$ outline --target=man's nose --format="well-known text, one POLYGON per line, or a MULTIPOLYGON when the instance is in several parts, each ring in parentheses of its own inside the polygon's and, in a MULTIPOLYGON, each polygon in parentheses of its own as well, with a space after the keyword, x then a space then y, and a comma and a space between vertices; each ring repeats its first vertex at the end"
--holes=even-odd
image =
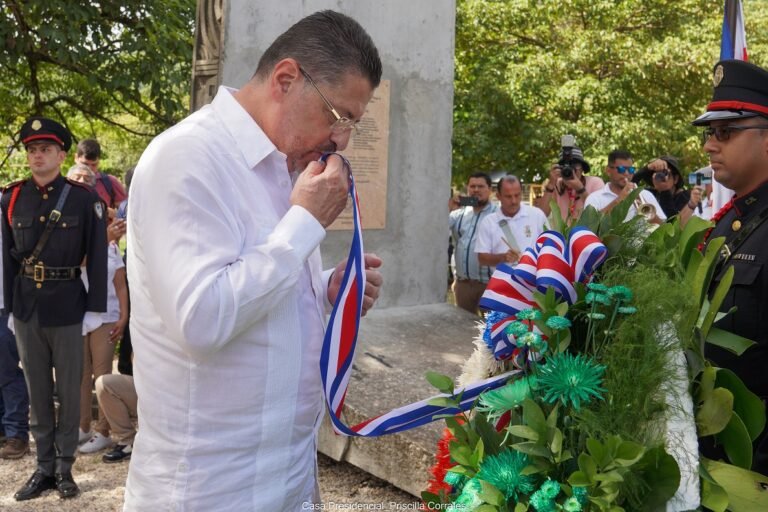
POLYGON ((343 132, 337 133, 332 133, 330 139, 336 146, 338 151, 343 151, 347 146, 351 138, 352 130, 348 130, 343 132))
POLYGON ((716 152, 719 148, 718 144, 714 135, 708 138, 703 147, 703 150, 708 153, 716 152))

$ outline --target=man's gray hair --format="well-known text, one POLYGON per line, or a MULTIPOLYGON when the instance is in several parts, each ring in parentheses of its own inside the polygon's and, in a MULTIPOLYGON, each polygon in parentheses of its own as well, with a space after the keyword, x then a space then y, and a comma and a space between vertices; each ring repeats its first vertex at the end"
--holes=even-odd
POLYGON ((518 183, 522 184, 518 177, 515 177, 517 176, 511 174, 507 174, 499 179, 497 183, 497 190, 501 190, 501 187, 503 183, 513 184, 518 183))
POLYGON ((68 170, 66 177, 71 178, 76 171, 81 171, 85 172, 90 176, 95 179, 95 174, 91 168, 87 165, 82 163, 76 163, 71 166, 68 170))
POLYGON ((286 58, 294 58, 315 81, 338 85, 345 75, 350 73, 359 75, 369 80, 373 88, 379 87, 382 71, 382 66, 377 49, 369 35, 357 21, 345 15, 329 10, 317 12, 300 20, 275 40, 260 59, 254 76, 263 79, 269 75, 277 63, 286 58))

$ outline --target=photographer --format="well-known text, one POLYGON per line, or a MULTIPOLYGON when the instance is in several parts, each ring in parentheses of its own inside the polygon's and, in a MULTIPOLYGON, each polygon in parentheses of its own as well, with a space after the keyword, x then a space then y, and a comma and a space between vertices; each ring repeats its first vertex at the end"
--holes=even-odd
POLYGON ((698 203, 691 203, 691 192, 684 188, 684 184, 677 159, 671 156, 662 156, 653 160, 635 174, 632 181, 636 183, 643 182, 648 185, 647 189, 653 194, 667 217, 671 217, 680 213, 683 224, 691 216, 698 203))
POLYGON ((541 208, 547 216, 551 211, 550 201, 555 200, 559 208, 563 220, 574 219, 578 218, 583 210, 586 197, 591 193, 602 188, 605 184, 600 178, 592 176, 585 176, 584 173, 590 171, 590 165, 584 160, 582 151, 577 147, 564 147, 559 162, 551 167, 548 182, 545 186, 541 208))
POLYGON ((483 293, 492 272, 491 267, 479 265, 475 252, 475 245, 478 233, 478 227, 481 221, 496 210, 496 206, 490 202, 491 188, 491 177, 487 174, 480 171, 470 176, 467 185, 467 196, 453 196, 449 202, 449 226, 454 246, 454 256, 455 266, 453 290, 457 306, 473 313, 477 313, 479 301, 483 293))

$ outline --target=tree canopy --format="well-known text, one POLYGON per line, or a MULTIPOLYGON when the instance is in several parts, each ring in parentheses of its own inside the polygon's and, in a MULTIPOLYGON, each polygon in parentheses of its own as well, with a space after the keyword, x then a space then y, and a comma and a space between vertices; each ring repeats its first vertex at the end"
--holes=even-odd
MULTIPOLYGON (((529 180, 546 175, 549 165, 557 159, 562 134, 573 134, 594 169, 604 167, 609 151, 618 148, 631 150, 640 164, 664 153, 680 156, 686 173, 708 163, 700 146, 698 130, 689 123, 703 111, 712 94, 712 68, 719 58, 723 3, 703 0, 457 0, 453 160, 454 181, 461 184, 471 172, 505 170, 529 180)), ((762 66, 768 66, 768 37, 762 28, 768 24, 768 3, 755 0, 743 1, 749 59, 762 66)))
POLYGON ((188 111, 188 95, 191 72, 196 0, 103 0, 84 2, 65 0, 30 1, 6 0, 0 10, 0 39, 3 49, 0 55, 0 71, 4 77, 0 84, 0 139, 16 143, 21 124, 29 115, 45 115, 64 122, 77 139, 102 135, 106 129, 116 141, 135 146, 145 145, 151 137, 181 119, 188 111))

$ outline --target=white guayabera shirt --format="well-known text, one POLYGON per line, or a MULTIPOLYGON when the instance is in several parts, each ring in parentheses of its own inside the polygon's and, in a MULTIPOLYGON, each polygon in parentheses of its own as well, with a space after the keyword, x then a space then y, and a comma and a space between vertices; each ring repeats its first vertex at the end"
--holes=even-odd
POLYGON ((318 246, 325 235, 323 227, 303 208, 290 205, 291 180, 284 156, 232 96, 232 89, 221 88, 213 102, 155 139, 143 154, 133 177, 128 228, 128 272, 132 305, 131 325, 140 428, 134 446, 125 493, 125 511, 164 510, 207 511, 218 510, 300 510, 303 503, 316 499, 316 433, 323 410, 319 361, 327 303, 327 273, 323 274, 318 246))

